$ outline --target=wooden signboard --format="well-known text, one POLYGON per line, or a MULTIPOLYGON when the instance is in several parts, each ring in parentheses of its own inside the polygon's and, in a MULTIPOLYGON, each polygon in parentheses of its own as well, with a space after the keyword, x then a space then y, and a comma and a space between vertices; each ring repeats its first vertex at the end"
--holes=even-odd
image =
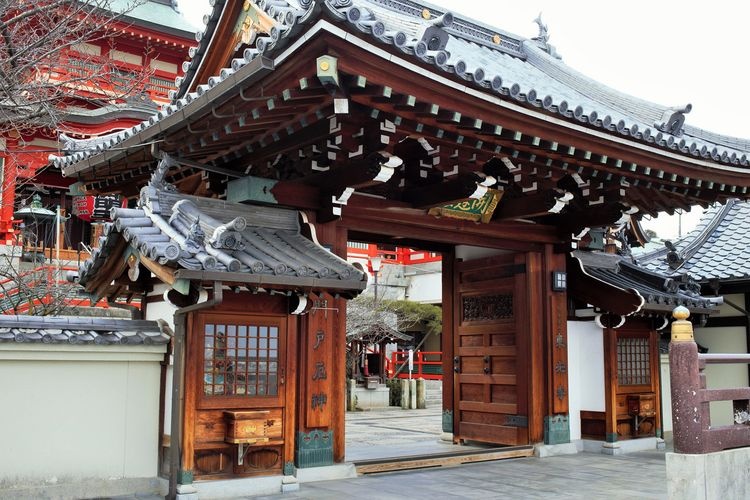
POLYGON ((486 223, 490 221, 495 210, 504 192, 494 189, 488 189, 484 196, 478 199, 472 199, 440 207, 431 208, 428 213, 432 215, 458 219, 486 223))
POLYGON ((331 426, 331 417, 333 355, 333 321, 335 317, 335 312, 332 308, 332 301, 329 295, 314 298, 313 307, 307 317, 307 328, 305 333, 304 352, 306 359, 306 396, 303 400, 305 407, 305 423, 307 428, 322 428, 331 426))

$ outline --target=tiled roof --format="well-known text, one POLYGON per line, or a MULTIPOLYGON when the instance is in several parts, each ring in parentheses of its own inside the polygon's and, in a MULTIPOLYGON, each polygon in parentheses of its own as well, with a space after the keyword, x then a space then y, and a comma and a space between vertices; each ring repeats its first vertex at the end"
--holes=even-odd
POLYGON ((645 268, 670 275, 687 272, 701 282, 717 279, 724 281, 750 281, 750 203, 731 200, 725 205, 714 205, 705 212, 695 229, 682 238, 672 243, 674 251, 666 247, 636 256, 638 263, 645 268))
POLYGON ((678 305, 685 306, 694 313, 704 313, 711 312, 721 303, 721 299, 717 297, 707 297, 700 295, 700 286, 689 276, 683 273, 675 276, 669 276, 661 273, 648 270, 633 263, 619 255, 596 252, 579 251, 572 252, 573 257, 579 261, 585 274, 618 289, 635 293, 642 298, 641 310, 655 312, 669 313, 678 305))
POLYGON ((92 109, 87 108, 70 106, 65 109, 65 120, 69 122, 80 123, 102 123, 111 121, 115 118, 124 119, 142 120, 151 116, 156 112, 158 112, 159 106, 144 95, 125 98, 125 102, 106 105, 92 109))
POLYGON ((122 239, 143 256, 162 265, 189 271, 206 272, 225 273, 221 280, 254 283, 260 286, 323 290, 329 289, 352 296, 361 292, 366 286, 366 274, 302 234, 299 211, 285 209, 255 206, 177 193, 172 186, 164 184, 161 177, 170 165, 168 160, 162 160, 152 182, 142 189, 137 209, 113 208, 112 224, 108 225, 99 248, 92 253, 91 259, 83 263, 79 271, 79 281, 85 288, 111 258, 123 258, 114 253, 122 250, 122 239))
POLYGON ((0 315, 0 342, 33 343, 56 343, 110 345, 115 344, 137 345, 142 344, 167 344, 171 337, 158 322, 154 321, 103 318, 92 318, 69 316, 32 316, 0 315))
POLYGON ((179 3, 177 0, 150 0, 138 2, 134 2, 131 0, 112 0, 110 7, 113 12, 126 12, 125 17, 136 21, 136 24, 147 23, 158 27, 167 28, 180 32, 181 35, 194 32, 196 27, 180 14, 179 3))
MULTIPOLYGON (((654 104, 607 87, 564 64, 546 42, 546 31, 540 29, 540 36, 530 40, 450 13, 426 3, 407 0, 264 0, 255 3, 276 22, 269 35, 258 36, 254 48, 246 49, 242 58, 234 59, 231 66, 196 87, 195 93, 187 92, 206 52, 210 49, 217 24, 225 13, 226 0, 216 0, 211 14, 205 17, 206 29, 197 33, 198 47, 191 51, 192 60, 184 63, 185 76, 177 79, 172 103, 150 119, 130 129, 108 137, 106 148, 114 146, 131 136, 188 107, 200 96, 211 93, 216 86, 259 56, 272 57, 297 39, 321 17, 354 33, 371 43, 383 46, 417 62, 430 64, 439 72, 459 77, 478 89, 564 119, 685 155, 731 165, 749 166, 750 141, 708 132, 696 127, 684 126, 685 114, 690 111, 691 105, 675 107, 654 104)), ((64 157, 51 157, 58 167, 66 167, 102 151, 95 150, 64 157)))

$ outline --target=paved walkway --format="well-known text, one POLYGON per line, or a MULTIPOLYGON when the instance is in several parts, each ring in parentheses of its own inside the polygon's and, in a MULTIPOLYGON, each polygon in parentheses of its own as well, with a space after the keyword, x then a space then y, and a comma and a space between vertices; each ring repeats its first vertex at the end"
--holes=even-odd
POLYGON ((616 456, 587 453, 538 459, 529 458, 470 464, 460 466, 397 472, 363 476, 352 479, 303 483, 298 492, 270 496, 258 497, 264 499, 354 499, 381 500, 422 499, 587 499, 667 499, 664 453, 655 451, 616 456))
MULTIPOLYGON (((551 498, 620 499, 663 499, 667 498, 664 452, 652 451, 616 456, 591 453, 544 458, 526 458, 369 475, 351 479, 303 483, 298 492, 255 498, 270 499, 364 499, 371 500, 432 499, 523 499, 551 498)), ((391 408, 387 410, 347 413, 347 461, 438 452, 457 447, 439 441, 441 426, 441 412, 439 408, 423 410, 405 410, 391 408)))
POLYGON ((442 410, 436 407, 423 410, 403 410, 397 407, 368 411, 348 412, 346 416, 346 461, 353 462, 366 459, 407 456, 448 451, 457 447, 439 440, 442 430, 442 410))

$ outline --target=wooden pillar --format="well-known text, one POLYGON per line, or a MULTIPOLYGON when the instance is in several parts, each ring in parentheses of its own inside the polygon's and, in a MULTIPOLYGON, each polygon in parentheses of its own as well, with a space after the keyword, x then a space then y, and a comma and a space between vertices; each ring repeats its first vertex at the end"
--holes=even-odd
POLYGON ((567 293, 563 290, 554 290, 553 273, 566 271, 565 255, 554 252, 554 247, 550 245, 545 245, 543 275, 545 302, 544 306, 545 328, 544 336, 545 350, 545 385, 546 389, 545 426, 544 444, 558 444, 570 442, 569 411, 567 313, 567 293))
MULTIPOLYGON (((326 294, 309 297, 313 302, 311 310, 301 319, 299 362, 299 397, 297 401, 297 429, 295 445, 295 462, 298 467, 310 467, 327 465, 344 460, 345 450, 346 332, 346 300, 326 294)), ((319 243, 329 246, 334 253, 345 259, 347 231, 333 223, 315 225, 319 243)))
POLYGON ((453 251, 442 254, 442 326, 441 339, 442 361, 442 432, 454 434, 454 367, 453 363, 455 334, 454 323, 454 311, 458 306, 454 300, 455 288, 455 253, 453 251))
POLYGON ((295 460, 298 467, 309 467, 333 464, 333 438, 335 434, 335 415, 338 403, 339 383, 344 384, 344 379, 337 380, 338 372, 333 354, 334 346, 337 341, 337 315, 333 297, 327 294, 309 297, 313 304, 310 311, 301 322, 299 377, 298 423, 295 447, 296 451, 295 460))
MULTIPOLYGON (((544 293, 543 260, 543 254, 536 252, 527 252, 525 256, 527 274, 526 285, 526 293, 528 308, 528 325, 527 329, 528 337, 525 341, 525 349, 528 354, 528 362, 529 380, 527 389, 528 399, 528 420, 529 442, 533 443, 542 442, 544 438, 544 418, 546 414, 544 355, 544 339, 546 328, 544 318, 548 295, 544 293)), ((525 254, 518 254, 523 258, 525 254)))
POLYGON ((282 472, 286 475, 290 475, 293 470, 295 447, 297 413, 293 410, 296 396, 300 370, 297 360, 299 356, 299 340, 300 336, 299 327, 299 317, 294 315, 288 315, 286 323, 287 332, 286 339, 286 350, 287 354, 284 371, 285 385, 285 400, 283 432, 284 441, 283 464, 282 472))
POLYGON ((611 443, 617 442, 618 438, 617 423, 617 393, 616 389, 617 379, 617 344, 616 331, 611 328, 603 328, 604 357, 605 412, 605 441, 611 443))
POLYGON ((655 395, 654 400, 654 407, 655 411, 654 422, 654 433, 657 438, 663 438, 663 429, 661 403, 662 396, 660 378, 661 377, 660 368, 659 335, 655 329, 650 328, 649 333, 649 346, 651 370, 652 377, 651 378, 652 391, 655 395))
MULTIPOLYGON (((332 413, 333 427, 335 431, 333 447, 334 463, 344 462, 345 456, 345 435, 346 393, 346 314, 347 300, 339 298, 335 300, 334 304, 338 311, 336 319, 334 334, 335 342, 333 346, 334 379, 334 392, 332 400, 332 413)), ((334 253, 346 260, 348 232, 346 228, 337 226, 335 232, 334 253)))

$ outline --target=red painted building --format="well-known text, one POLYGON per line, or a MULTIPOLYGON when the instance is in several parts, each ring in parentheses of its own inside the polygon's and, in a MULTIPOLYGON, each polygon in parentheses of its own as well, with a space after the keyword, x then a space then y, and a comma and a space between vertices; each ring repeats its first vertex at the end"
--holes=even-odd
MULTIPOLYGON (((13 130, 0 138, 0 159, 2 190, 0 205, 0 243, 11 244, 17 242, 19 222, 14 220, 14 211, 30 203, 32 194, 40 194, 43 206, 54 209, 58 204, 64 214, 75 213, 70 187, 76 179, 63 178, 58 169, 50 166, 48 158, 65 147, 66 138, 87 139, 130 128, 154 114, 161 105, 169 102, 168 92, 174 85, 175 78, 182 73, 181 65, 187 56, 189 48, 195 45, 194 29, 181 15, 170 0, 147 0, 110 23, 109 30, 116 35, 95 36, 91 42, 76 44, 63 51, 56 68, 49 68, 48 78, 62 86, 67 86, 71 97, 63 102, 62 121, 56 130, 44 129, 26 133, 13 130)), ((79 242, 91 243, 91 228, 87 220, 71 217, 65 224, 65 246, 76 248, 79 242)), ((114 0, 111 4, 113 11, 123 11, 129 2, 114 0)))

